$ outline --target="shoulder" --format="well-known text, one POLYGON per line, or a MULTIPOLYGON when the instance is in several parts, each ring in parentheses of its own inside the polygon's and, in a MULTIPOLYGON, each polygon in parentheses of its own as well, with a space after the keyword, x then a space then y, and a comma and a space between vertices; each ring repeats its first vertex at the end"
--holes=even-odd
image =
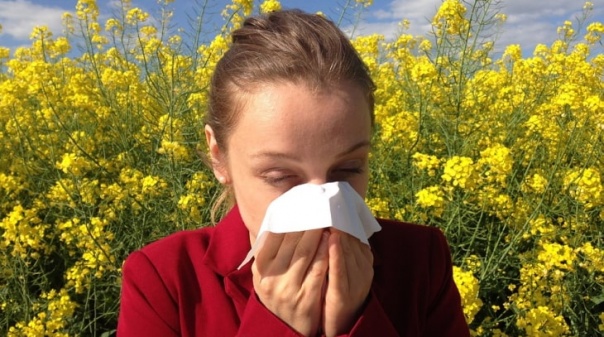
MULTIPOLYGON (((124 278, 130 277, 137 280, 137 275, 155 275, 156 279, 160 279, 169 284, 180 282, 179 279, 188 277, 189 271, 199 267, 200 262, 205 255, 214 231, 214 227, 207 227, 194 230, 190 230, 180 231, 153 242, 131 253, 124 262, 123 270, 124 278)), ((152 278, 146 278, 138 281, 145 282, 150 281, 152 278)))
POLYGON ((180 308, 193 308, 192 302, 199 300, 201 293, 197 273, 204 274, 205 269, 201 261, 206 253, 215 228, 209 227, 195 230, 180 231, 151 243, 129 255, 122 268, 122 278, 120 308, 120 316, 118 326, 121 332, 128 331, 147 331, 147 334, 172 336, 180 331, 181 315, 180 308))
POLYGON ((175 302, 181 292, 186 288, 194 294, 198 278, 197 274, 207 269, 202 262, 214 232, 214 226, 200 229, 180 231, 151 243, 131 253, 127 258, 122 268, 122 288, 128 289, 145 294, 154 294, 154 300, 158 306, 164 306, 175 302))
POLYGON ((141 248, 138 252, 144 255, 151 260, 158 263, 165 262, 171 262, 192 255, 199 257, 200 254, 203 255, 208 246, 213 234, 215 227, 205 227, 200 229, 190 230, 186 230, 177 232, 153 242, 141 248))

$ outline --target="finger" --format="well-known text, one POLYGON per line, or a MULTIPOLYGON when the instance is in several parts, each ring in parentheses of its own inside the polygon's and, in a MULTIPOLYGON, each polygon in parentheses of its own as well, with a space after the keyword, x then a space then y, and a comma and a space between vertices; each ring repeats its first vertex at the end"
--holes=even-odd
POLYGON ((292 257, 295 251, 297 246, 304 234, 304 232, 300 231, 298 232, 294 232, 281 234, 283 238, 276 254, 271 261, 271 272, 276 273, 285 273, 289 268, 291 263, 292 257))
POLYGON ((355 248, 353 240, 358 240, 347 233, 341 232, 340 234, 341 238, 340 239, 342 255, 344 263, 346 267, 346 273, 342 283, 343 289, 347 294, 351 288, 350 280, 353 279, 358 270, 357 252, 355 248))
POLYGON ((281 236, 280 242, 274 241, 270 248, 270 250, 267 254, 265 262, 267 267, 265 271, 273 275, 278 275, 293 271, 294 274, 298 274, 297 281, 301 280, 314 256, 321 237, 322 230, 313 230, 309 231, 301 231, 282 234, 272 234, 281 236))
POLYGON ((255 263, 257 267, 259 272, 263 273, 270 266, 272 261, 276 258, 283 241, 285 237, 285 234, 280 234, 269 232, 267 231, 264 243, 260 250, 256 252, 255 257, 255 263))
POLYGON ((353 236, 343 232, 343 249, 346 255, 350 254, 355 259, 350 259, 351 263, 353 261, 356 263, 353 265, 361 270, 364 270, 369 267, 372 268, 373 266, 373 255, 371 249, 369 245, 364 243, 357 238, 353 236))
MULTIPOLYGON (((329 247, 329 269, 328 273, 329 281, 330 286, 334 285, 341 289, 343 282, 348 282, 346 277, 347 273, 346 260, 345 254, 343 250, 342 243, 342 232, 332 229, 330 230, 329 247)), ((348 286, 346 283, 346 287, 348 286)))
POLYGON ((355 262, 353 263, 349 263, 349 267, 350 266, 364 267, 368 265, 373 266, 373 255, 370 246, 364 243, 357 238, 347 233, 340 231, 341 238, 342 244, 342 251, 348 262, 355 262))
POLYGON ((346 290, 352 295, 358 295, 359 297, 364 299, 366 296, 373 278, 373 256, 369 246, 363 243, 355 237, 348 235, 343 235, 343 250, 345 253, 347 264, 347 279, 355 283, 353 284, 349 283, 349 289, 346 290))
POLYGON ((308 269, 315 260, 320 246, 323 240, 328 240, 328 236, 324 238, 323 236, 324 230, 322 229, 305 231, 296 246, 291 259, 290 268, 291 272, 299 275, 299 280, 302 281, 308 273, 308 269))
POLYGON ((339 288, 343 291, 349 291, 354 285, 350 283, 359 281, 372 273, 373 265, 373 255, 369 246, 360 241, 359 239, 347 233, 335 230, 335 231, 339 237, 341 261, 340 263, 344 265, 345 272, 343 273, 339 282, 338 281, 339 288))
POLYGON ((357 244, 361 247, 358 250, 360 253, 358 260, 363 262, 363 265, 366 266, 368 265, 369 267, 373 268, 373 263, 374 257, 370 246, 364 243, 360 242, 360 239, 357 244))
POLYGON ((316 289, 320 289, 321 293, 321 297, 324 297, 325 287, 326 275, 329 264, 328 244, 330 235, 328 231, 322 231, 319 244, 313 259, 310 264, 306 272, 305 278, 307 281, 309 287, 316 289))

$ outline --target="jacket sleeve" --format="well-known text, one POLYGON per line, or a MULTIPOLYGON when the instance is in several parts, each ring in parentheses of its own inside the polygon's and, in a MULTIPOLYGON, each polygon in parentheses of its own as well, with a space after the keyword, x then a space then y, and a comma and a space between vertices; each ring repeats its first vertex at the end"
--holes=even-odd
POLYGON ((121 337, 133 336, 164 337, 180 336, 179 328, 178 307, 155 268, 146 256, 140 252, 134 252, 127 259, 122 270, 122 283, 120 309, 117 330, 117 335, 121 337))
POLYGON ((430 285, 430 295, 425 326, 425 336, 441 336, 470 337, 469 329, 464 316, 461 304, 461 297, 453 279, 451 255, 445 236, 439 229, 433 232, 430 248, 430 266, 431 270, 430 285))

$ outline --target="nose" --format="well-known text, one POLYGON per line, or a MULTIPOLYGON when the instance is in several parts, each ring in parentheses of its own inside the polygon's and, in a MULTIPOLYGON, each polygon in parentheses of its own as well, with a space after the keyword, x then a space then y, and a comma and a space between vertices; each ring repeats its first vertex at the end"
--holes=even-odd
POLYGON ((313 179, 310 179, 306 182, 312 184, 321 185, 326 183, 329 182, 328 179, 324 178, 317 178, 313 179))
POLYGON ((329 173, 327 172, 322 172, 322 170, 317 171, 319 172, 312 173, 314 174, 308 176, 307 180, 307 184, 308 183, 320 185, 333 181, 329 179, 329 173))

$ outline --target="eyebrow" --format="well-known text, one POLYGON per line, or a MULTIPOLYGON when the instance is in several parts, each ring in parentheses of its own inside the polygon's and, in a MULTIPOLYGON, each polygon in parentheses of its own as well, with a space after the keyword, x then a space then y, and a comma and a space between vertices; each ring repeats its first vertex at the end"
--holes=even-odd
MULTIPOLYGON (((296 161, 300 161, 300 158, 294 155, 286 153, 274 151, 263 151, 251 155, 252 158, 259 158, 268 157, 278 159, 286 159, 296 161)), ((347 155, 361 148, 366 147, 370 147, 371 145, 370 141, 364 140, 355 144, 341 153, 336 156, 338 157, 342 157, 347 155)))

